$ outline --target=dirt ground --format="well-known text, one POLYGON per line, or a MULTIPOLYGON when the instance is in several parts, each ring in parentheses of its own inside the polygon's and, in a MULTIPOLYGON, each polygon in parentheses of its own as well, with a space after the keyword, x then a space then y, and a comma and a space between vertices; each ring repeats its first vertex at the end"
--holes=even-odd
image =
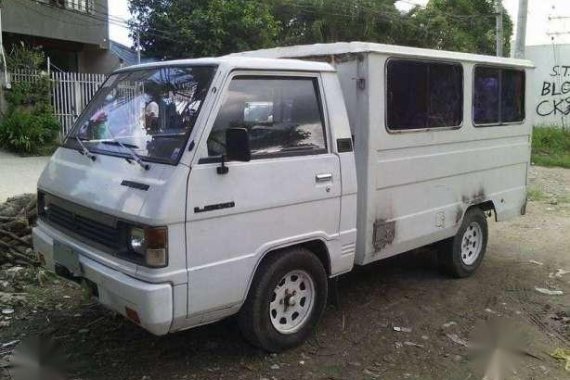
MULTIPOLYGON (((424 249, 356 270, 339 280, 340 307, 329 306, 315 336, 303 346, 280 355, 270 355, 250 346, 241 339, 234 319, 165 337, 155 337, 86 299, 75 286, 41 276, 43 287, 33 278, 34 284, 11 290, 24 293, 25 299, 13 307, 15 313, 0 318, 0 354, 10 349, 5 344, 15 340, 25 341, 40 336, 48 363, 67 373, 71 379, 385 379, 437 379, 480 380, 487 374, 487 380, 510 379, 570 379, 570 373, 564 370, 564 362, 550 357, 557 348, 570 349, 570 274, 559 270, 570 270, 570 170, 533 167, 530 174, 532 191, 539 200, 530 202, 526 216, 504 223, 496 223, 490 218, 490 239, 486 257, 479 271, 471 278, 460 280, 449 279, 438 273, 433 253, 424 249), (536 287, 562 291, 563 295, 546 295, 537 291, 536 287), (497 367, 505 373, 495 376, 488 372, 497 367)), ((36 274, 23 270, 8 276, 32 276, 36 274)), ((8 278, 0 282, 0 286, 7 286, 8 278)), ((5 367, 3 377, 9 378, 5 367)))

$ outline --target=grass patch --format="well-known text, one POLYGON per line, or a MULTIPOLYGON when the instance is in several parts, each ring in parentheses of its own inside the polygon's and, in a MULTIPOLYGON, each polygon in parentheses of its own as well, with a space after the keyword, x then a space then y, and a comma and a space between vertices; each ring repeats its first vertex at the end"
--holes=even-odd
POLYGON ((565 130, 560 128, 550 127, 535 127, 533 131, 532 146, 532 162, 537 165, 550 167, 557 166, 557 167, 570 168, 570 130, 565 130))
POLYGON ((528 199, 531 201, 543 201, 547 199, 547 197, 541 190, 534 188, 529 188, 528 191, 528 199))

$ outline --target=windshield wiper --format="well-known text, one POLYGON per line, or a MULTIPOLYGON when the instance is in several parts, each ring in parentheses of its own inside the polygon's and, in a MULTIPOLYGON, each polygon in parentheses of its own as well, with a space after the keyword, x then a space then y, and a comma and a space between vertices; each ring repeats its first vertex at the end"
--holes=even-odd
POLYGON ((140 156, 135 153, 132 148, 137 148, 139 147, 133 144, 125 144, 113 138, 109 139, 111 140, 102 141, 103 144, 113 145, 117 145, 128 151, 131 157, 131 159, 127 159, 127 161, 134 161, 141 166, 144 170, 148 170, 150 169, 150 165, 144 162, 140 157, 140 156))
POLYGON ((104 141, 99 141, 102 143, 108 145, 122 146, 124 147, 137 149, 140 148, 136 145, 127 143, 120 143, 119 141, 115 140, 106 140, 104 141))
POLYGON ((111 144, 115 144, 119 146, 128 151, 130 156, 131 156, 131 160, 127 159, 128 162, 132 162, 130 161, 133 160, 138 164, 145 170, 149 170, 151 165, 144 163, 140 156, 135 153, 129 146, 136 148, 138 148, 136 145, 130 144, 125 145, 115 138, 109 127, 105 124, 105 128, 111 138, 101 141, 102 143, 111 144))
POLYGON ((96 156, 86 147, 82 141, 82 139, 76 135, 74 137, 76 141, 77 141, 81 148, 82 149, 78 150, 79 153, 94 161, 96 160, 96 156))

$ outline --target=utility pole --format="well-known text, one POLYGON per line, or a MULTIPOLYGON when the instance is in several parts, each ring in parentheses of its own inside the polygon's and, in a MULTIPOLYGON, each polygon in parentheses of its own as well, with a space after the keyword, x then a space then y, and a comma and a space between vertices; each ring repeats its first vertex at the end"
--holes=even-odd
MULTIPOLYGON (((1 77, 0 86, 3 86, 9 89, 11 88, 10 79, 8 73, 6 56, 3 45, 3 40, 2 33, 3 35, 2 22, 2 7, 0 3, 0 57, 2 65, 2 69, 3 71, 1 77)), ((0 88, 0 93, 2 89, 0 88)))
POLYGON ((140 36, 140 32, 141 31, 137 30, 136 35, 136 41, 137 59, 137 63, 140 64, 141 62, 141 51, 140 36))
POLYGON ((496 27, 496 55, 502 58, 503 54, 503 9, 501 0, 495 0, 496 27))
POLYGON ((525 54, 526 36, 527 21, 528 9, 528 0, 519 0, 518 19, 517 24, 517 28, 515 46, 515 52, 514 54, 515 58, 524 58, 525 54))

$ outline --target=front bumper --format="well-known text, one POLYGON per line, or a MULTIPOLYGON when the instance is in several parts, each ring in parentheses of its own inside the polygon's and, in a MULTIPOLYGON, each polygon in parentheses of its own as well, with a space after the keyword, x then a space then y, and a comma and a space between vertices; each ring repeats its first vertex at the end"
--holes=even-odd
POLYGON ((82 277, 96 284, 99 302, 108 308, 117 312, 128 318, 126 308, 133 310, 137 313, 141 326, 155 335, 164 335, 169 332, 173 319, 173 290, 171 284, 152 284, 138 280, 89 258, 85 253, 87 248, 79 243, 73 241, 64 235, 54 231, 49 231, 40 226, 33 229, 33 244, 35 253, 42 255, 47 269, 55 272, 56 264, 54 260, 54 240, 65 244, 78 254, 82 277))

